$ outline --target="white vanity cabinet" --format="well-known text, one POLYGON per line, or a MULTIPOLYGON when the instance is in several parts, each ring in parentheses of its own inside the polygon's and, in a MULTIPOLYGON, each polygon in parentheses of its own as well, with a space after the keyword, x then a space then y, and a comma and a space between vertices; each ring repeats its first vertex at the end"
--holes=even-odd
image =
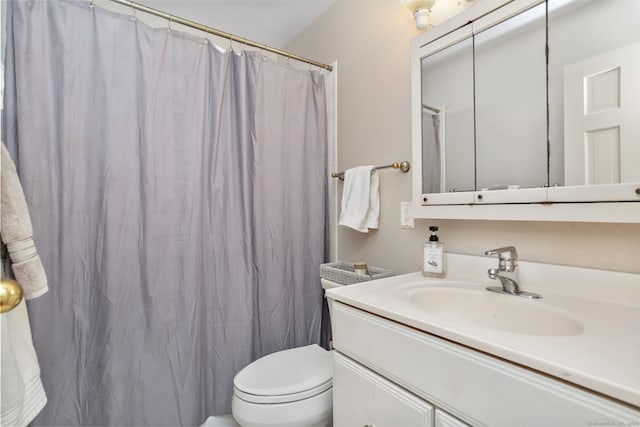
POLYGON ((333 314, 332 318, 334 353, 334 422, 336 426, 426 426, 459 427, 467 425, 513 426, 640 425, 640 411, 632 407, 523 367, 353 307, 330 298, 333 314))
POLYGON ((435 427, 467 427, 467 424, 459 420, 447 413, 439 409, 436 409, 435 414, 435 427))
POLYGON ((361 365, 338 353, 334 353, 334 427, 369 426, 381 427, 385 426, 408 427, 434 427, 434 407, 428 403, 361 365))

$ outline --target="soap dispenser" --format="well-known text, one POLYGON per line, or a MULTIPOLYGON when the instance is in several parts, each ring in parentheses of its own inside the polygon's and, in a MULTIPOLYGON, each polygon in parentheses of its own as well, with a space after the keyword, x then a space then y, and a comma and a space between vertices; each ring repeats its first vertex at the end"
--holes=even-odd
POLYGON ((442 278, 445 276, 444 253, 444 245, 439 239, 436 233, 438 230, 438 226, 430 226, 429 229, 431 234, 427 242, 425 242, 423 252, 423 277, 442 278))

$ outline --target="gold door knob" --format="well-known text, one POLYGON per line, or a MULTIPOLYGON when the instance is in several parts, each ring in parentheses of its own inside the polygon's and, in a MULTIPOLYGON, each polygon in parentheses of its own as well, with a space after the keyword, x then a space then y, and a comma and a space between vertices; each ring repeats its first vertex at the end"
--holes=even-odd
POLYGON ((23 294, 23 290, 19 283, 13 280, 9 279, 0 279, 0 313, 8 312, 17 306, 21 302, 23 294))

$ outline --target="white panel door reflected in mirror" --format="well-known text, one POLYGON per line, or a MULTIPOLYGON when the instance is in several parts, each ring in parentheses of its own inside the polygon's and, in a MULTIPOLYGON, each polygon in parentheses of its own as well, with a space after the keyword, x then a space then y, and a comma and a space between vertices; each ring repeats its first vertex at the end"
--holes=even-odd
POLYGON ((640 182, 640 27, 637 22, 640 12, 640 0, 549 0, 549 35, 550 55, 549 59, 550 129, 551 150, 550 161, 551 183, 567 186, 609 184, 640 182))
POLYGON ((566 67, 564 75, 564 90, 565 98, 564 115, 565 137, 565 185, 613 184, 627 182, 640 182, 640 42, 584 60, 566 67))

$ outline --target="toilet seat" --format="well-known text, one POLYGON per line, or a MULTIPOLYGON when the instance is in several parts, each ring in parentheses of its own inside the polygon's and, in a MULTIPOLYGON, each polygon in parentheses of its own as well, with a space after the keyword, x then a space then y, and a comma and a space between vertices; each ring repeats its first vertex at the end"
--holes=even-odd
POLYGON ((315 388, 298 393, 281 395, 255 395, 243 392, 234 386, 234 392, 235 396, 249 403, 265 404, 288 403, 306 399, 315 396, 324 392, 332 387, 332 382, 330 381, 315 388))
POLYGON ((333 370, 331 353, 314 344, 307 346, 281 351, 262 357, 241 370, 234 378, 234 394, 239 398, 249 403, 268 404, 294 402, 312 397, 324 392, 332 387, 332 380, 333 370))

